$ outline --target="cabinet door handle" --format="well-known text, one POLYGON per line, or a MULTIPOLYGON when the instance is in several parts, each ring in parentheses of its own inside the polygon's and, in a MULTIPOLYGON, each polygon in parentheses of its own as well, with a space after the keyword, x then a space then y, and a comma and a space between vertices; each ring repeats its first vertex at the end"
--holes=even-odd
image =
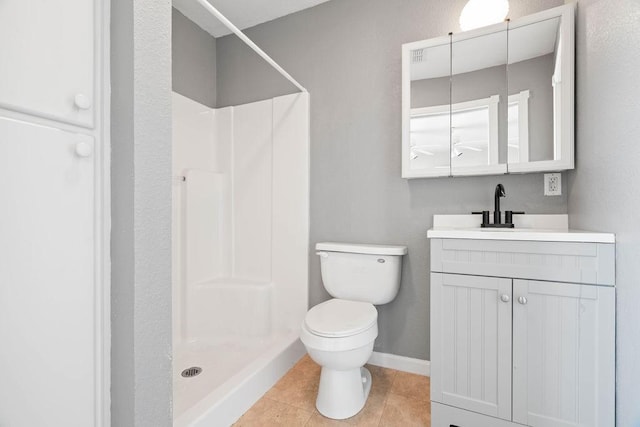
POLYGON ((91 102, 89 98, 85 95, 81 93, 79 93, 75 95, 74 99, 74 103, 77 108, 81 110, 87 110, 91 108, 91 102))
POLYGON ((526 305, 527 303, 527 298, 523 296, 521 296, 518 298, 518 302, 523 305, 526 305))
POLYGON ((89 157, 93 154, 93 149, 92 145, 86 142, 78 142, 75 147, 75 151, 77 156, 83 158, 89 157))
POLYGON ((508 303, 510 300, 510 296, 507 294, 502 294, 500 298, 502 302, 508 303))

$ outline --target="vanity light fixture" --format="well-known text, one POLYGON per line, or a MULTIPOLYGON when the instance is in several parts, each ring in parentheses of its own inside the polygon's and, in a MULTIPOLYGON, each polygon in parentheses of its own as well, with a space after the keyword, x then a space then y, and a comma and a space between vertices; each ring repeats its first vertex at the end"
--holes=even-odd
POLYGON ((465 31, 501 22, 506 18, 509 11, 509 4, 508 0, 469 0, 462 10, 459 21, 461 30, 465 31))

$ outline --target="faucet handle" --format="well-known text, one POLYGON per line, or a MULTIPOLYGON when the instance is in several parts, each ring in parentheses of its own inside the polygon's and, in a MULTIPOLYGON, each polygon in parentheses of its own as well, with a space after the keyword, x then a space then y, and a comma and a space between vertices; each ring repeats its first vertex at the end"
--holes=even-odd
POLYGON ((482 211, 475 211, 471 213, 473 214, 477 214, 482 215, 482 225, 480 226, 485 227, 488 223, 489 225, 489 217, 490 211, 486 210, 482 211))
POLYGON ((513 215, 518 215, 525 214, 525 212, 523 211, 512 211, 509 210, 505 211, 505 223, 508 224, 512 224, 513 222, 513 215))

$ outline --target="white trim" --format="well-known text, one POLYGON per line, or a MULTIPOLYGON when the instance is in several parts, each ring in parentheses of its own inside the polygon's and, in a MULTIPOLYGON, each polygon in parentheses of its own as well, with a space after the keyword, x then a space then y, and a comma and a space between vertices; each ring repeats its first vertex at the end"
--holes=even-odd
MULTIPOLYGON (((507 108, 512 104, 518 104, 518 162, 513 162, 516 163, 525 163, 529 162, 529 106, 530 90, 524 90, 517 94, 509 95, 508 99, 507 108)), ((507 163, 511 168, 512 163, 509 163, 509 159, 507 156, 507 163)), ((507 143, 509 146, 509 135, 507 135, 507 143)))
POLYGON ((527 16, 510 22, 510 30, 545 20, 557 17, 561 17, 560 29, 559 29, 563 52, 560 56, 559 75, 554 74, 554 80, 561 82, 559 89, 554 87, 554 98, 559 95, 559 99, 554 99, 554 153, 556 159, 513 164, 509 164, 509 173, 513 172, 518 173, 555 171, 570 170, 575 168, 575 160, 574 156, 575 146, 574 118, 575 114, 575 83, 574 78, 575 70, 575 23, 576 3, 572 2, 567 4, 527 16), (560 144, 557 143, 559 137, 560 144))
POLYGON ((491 35, 503 31, 507 31, 510 29, 510 25, 507 21, 503 21, 498 23, 470 30, 458 32, 452 34, 451 39, 452 43, 460 42, 466 40, 472 39, 483 36, 487 35, 491 35))
POLYGON ((575 3, 571 3, 564 6, 561 17, 560 36, 563 43, 563 49, 565 52, 561 57, 562 64, 561 69, 562 93, 561 97, 562 101, 560 118, 561 116, 562 120, 559 125, 562 138, 560 144, 560 148, 561 154, 560 158, 555 160, 557 169, 574 169, 575 165, 574 151, 575 147, 574 136, 575 121, 574 119, 575 111, 574 107, 575 101, 574 79, 575 57, 575 3))
POLYGON ((402 95, 402 111, 401 115, 402 119, 402 136, 401 177, 406 179, 432 177, 449 177, 451 164, 449 160, 449 166, 445 168, 411 169, 411 163, 410 130, 411 108, 410 102, 411 94, 411 51, 416 49, 425 48, 441 45, 450 45, 450 35, 436 38, 407 43, 402 45, 402 69, 401 73, 402 95))
POLYGON ((513 163, 508 165, 508 169, 509 173, 521 173, 544 172, 559 172, 573 168, 562 162, 558 160, 542 160, 540 161, 532 161, 525 163, 513 163))
POLYGON ((424 107, 409 108, 409 122, 405 131, 405 125, 403 121, 403 178, 449 176, 453 175, 462 176, 496 174, 507 174, 507 164, 498 164, 499 155, 498 134, 499 125, 498 106, 500 99, 500 95, 493 95, 489 97, 456 103, 424 107), (454 166, 450 164, 449 168, 434 168, 406 171, 404 167, 410 167, 409 157, 405 156, 405 149, 408 156, 411 150, 410 135, 410 120, 415 117, 419 117, 447 113, 452 114, 478 108, 486 108, 489 116, 489 137, 487 153, 487 164, 472 166, 454 166), (406 142, 404 132, 407 131, 406 142))
POLYGON ((99 110, 95 112, 96 136, 100 143, 100 150, 96 150, 97 156, 96 181, 96 287, 95 320, 96 336, 95 340, 96 352, 96 426, 101 427, 111 426, 111 261, 111 161, 111 142, 110 137, 111 115, 111 92, 110 67, 111 47, 110 38, 111 0, 95 2, 96 61, 94 82, 96 97, 99 101, 99 110))
POLYGON ((511 20, 509 23, 509 30, 530 25, 532 24, 561 16, 564 17, 568 13, 575 14, 576 5, 576 1, 571 1, 563 5, 548 9, 521 17, 515 20, 511 20))
POLYGON ((368 362, 368 364, 416 374, 424 376, 430 376, 430 361, 426 360, 396 355, 387 353, 373 352, 373 353, 368 362))
POLYGON ((492 175, 498 175, 507 173, 507 163, 501 164, 484 165, 468 166, 452 166, 451 170, 452 176, 469 176, 492 175))
POLYGON ((493 95, 488 97, 461 102, 453 104, 446 104, 433 106, 410 108, 411 118, 421 116, 436 114, 441 114, 450 111, 453 113, 474 109, 486 107, 497 106, 499 102, 499 95, 493 95))
MULTIPOLYGON (((484 98, 461 102, 453 104, 448 104, 425 107, 410 108, 410 120, 414 118, 440 114, 449 112, 452 116, 457 113, 486 107, 489 121, 488 125, 489 135, 487 145, 487 164, 469 166, 455 166, 451 164, 450 168, 452 175, 476 175, 506 173, 507 169, 506 164, 499 164, 499 156, 498 133, 499 126, 498 107, 500 99, 500 95, 494 95, 484 98)), ((450 150, 454 147, 450 144, 450 150)))
POLYGON ((499 142, 499 125, 498 106, 500 99, 499 95, 494 95, 488 98, 489 128, 488 155, 487 162, 490 167, 499 167, 499 142))

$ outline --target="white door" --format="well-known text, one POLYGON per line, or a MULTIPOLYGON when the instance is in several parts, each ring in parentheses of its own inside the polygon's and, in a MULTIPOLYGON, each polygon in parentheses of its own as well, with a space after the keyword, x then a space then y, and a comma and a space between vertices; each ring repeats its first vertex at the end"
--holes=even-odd
POLYGON ((431 400, 511 421, 511 298, 512 288, 511 279, 436 273, 431 274, 431 400))
POLYGON ((84 427, 95 425, 96 319, 94 314, 96 305, 94 265, 94 170, 93 141, 92 137, 0 117, 0 426, 13 427, 57 426, 84 427))
POLYGON ((534 427, 585 426, 609 427, 614 425, 615 368, 614 347, 615 296, 613 287, 609 287, 521 280, 514 280, 513 329, 513 421, 534 427))
POLYGON ((94 35, 94 0, 39 1, 33 0, 1 0, 0 5, 0 107, 90 127, 94 121, 94 46, 96 42, 94 35))

